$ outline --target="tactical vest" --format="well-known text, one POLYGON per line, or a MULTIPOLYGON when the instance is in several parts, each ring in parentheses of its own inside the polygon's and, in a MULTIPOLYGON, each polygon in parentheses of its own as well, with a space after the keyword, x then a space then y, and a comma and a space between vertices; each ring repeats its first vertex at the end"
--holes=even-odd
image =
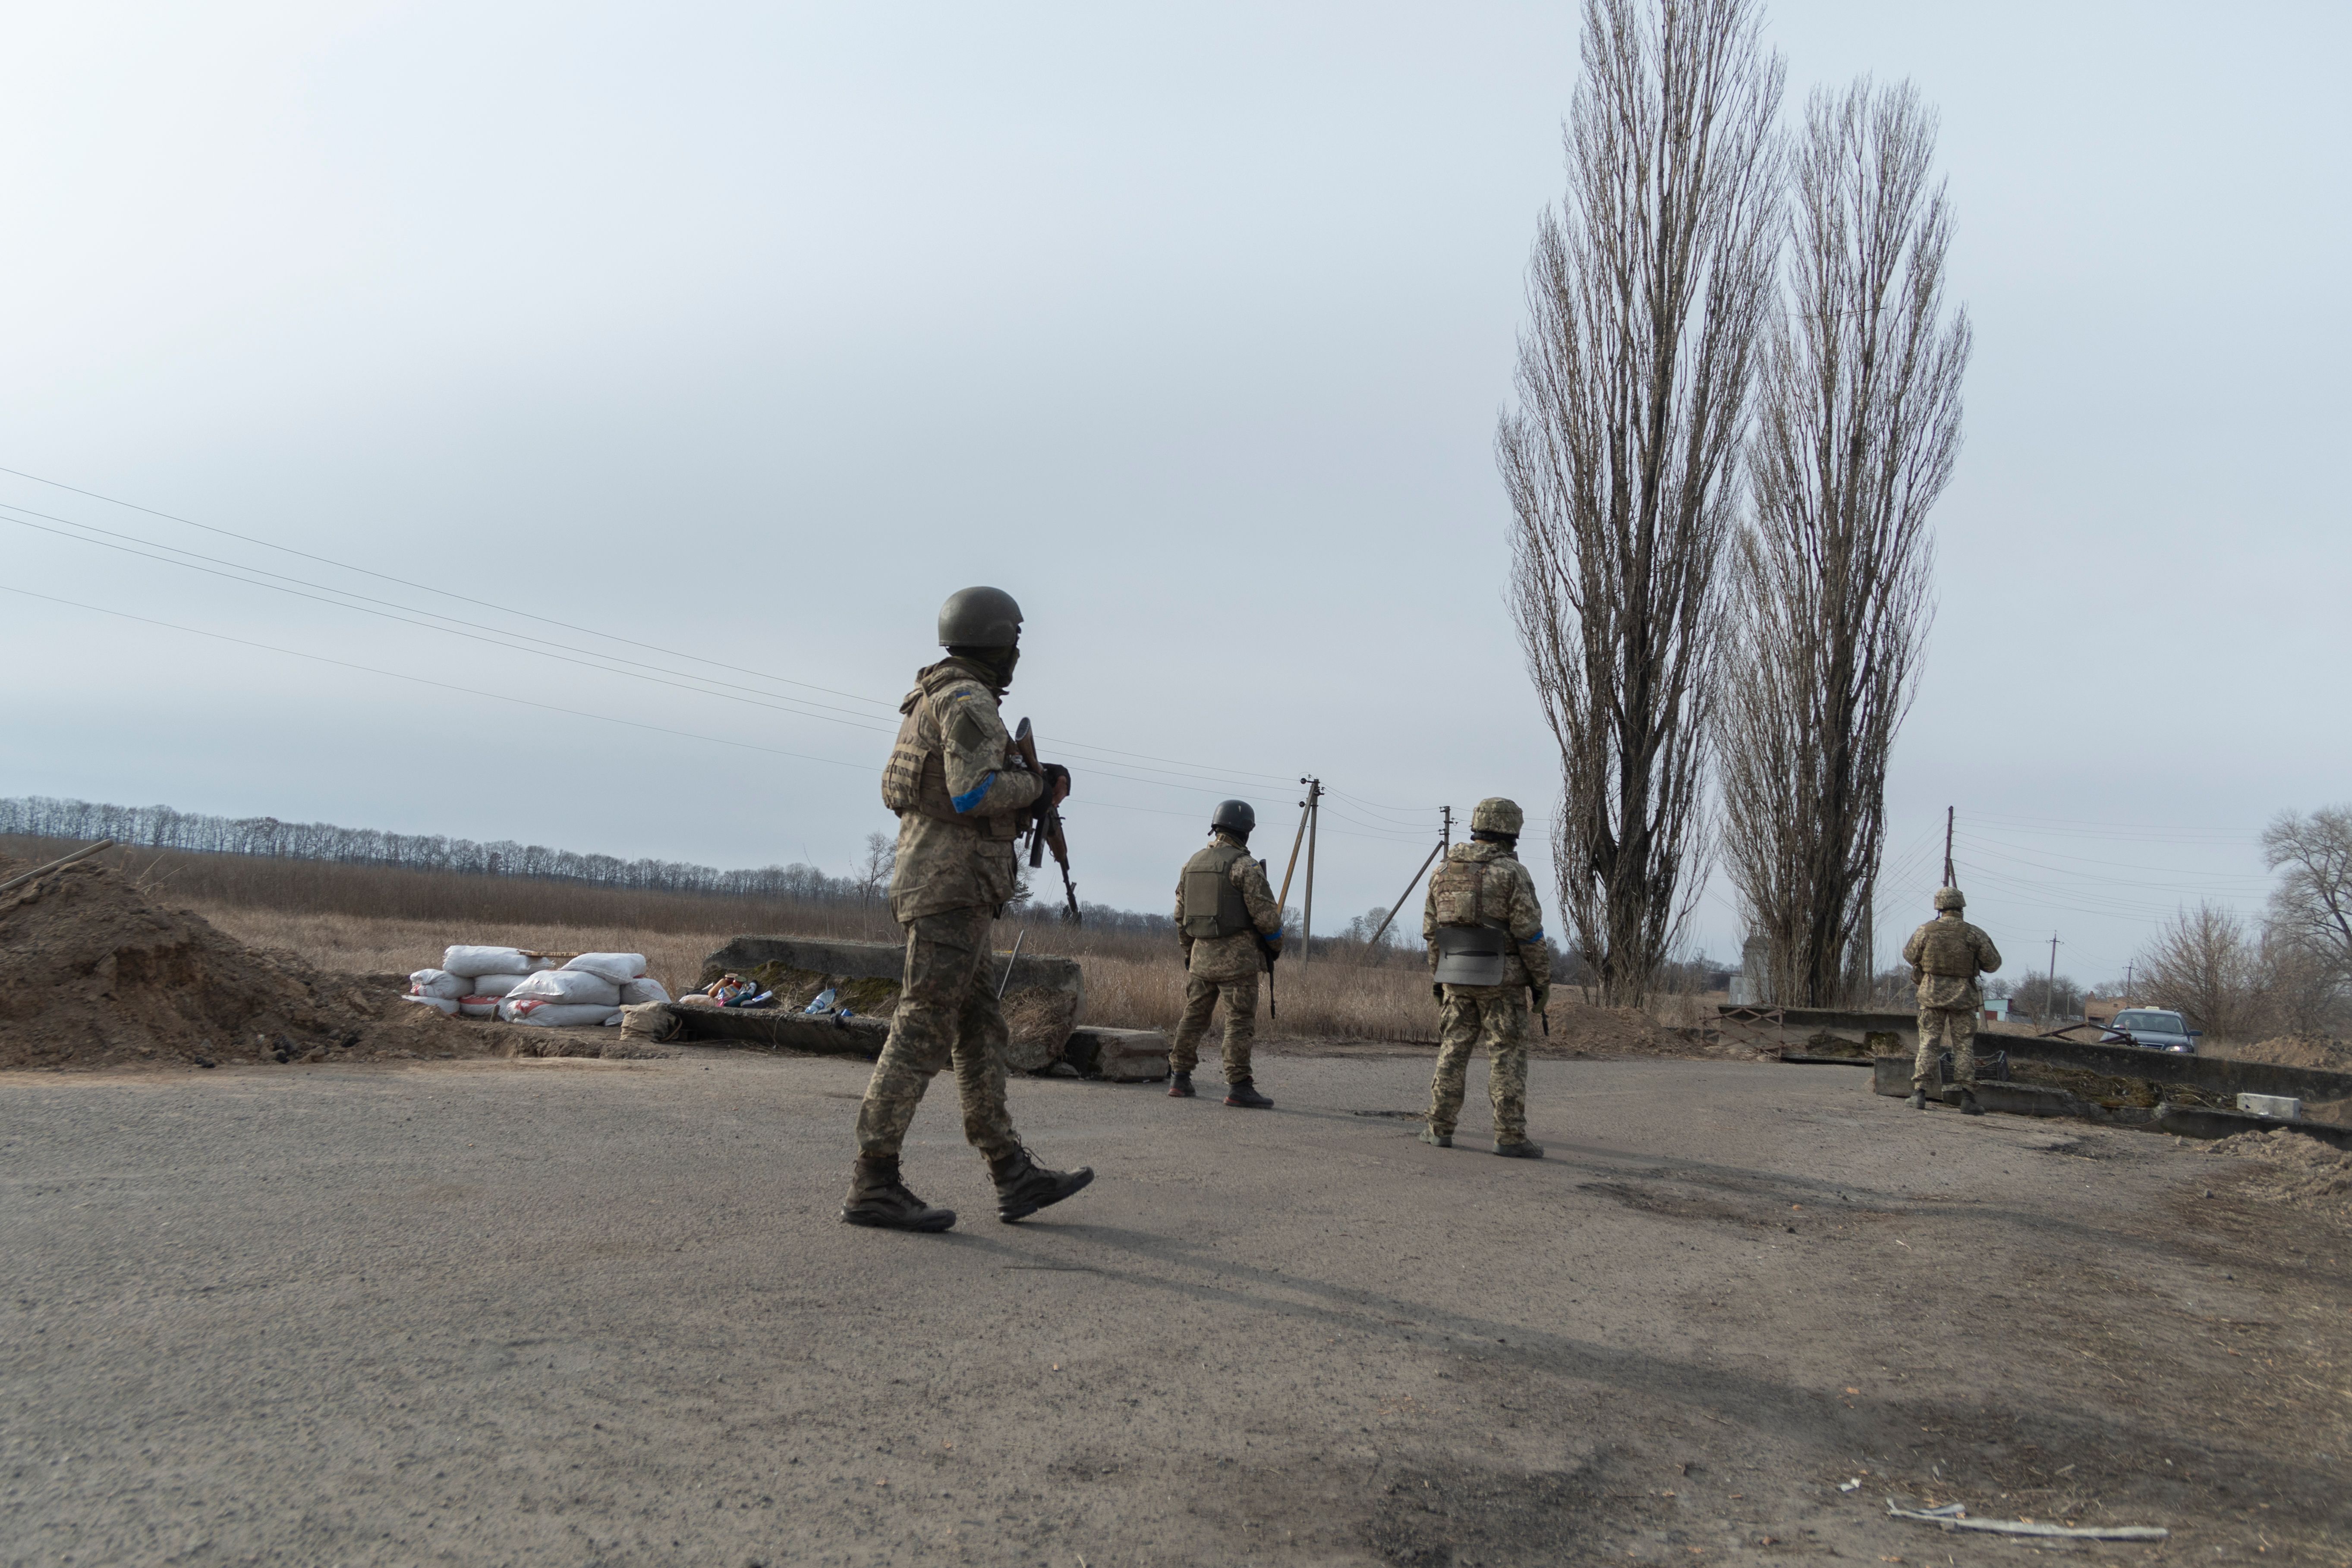
POLYGON ((1918 967, 1924 973, 1972 980, 1978 972, 1977 953, 1970 929, 1964 921, 1938 919, 1924 927, 1918 967))
POLYGON ((984 815, 957 812, 945 783, 942 726, 939 722, 934 700, 950 686, 972 679, 970 672, 943 660, 920 674, 917 689, 902 705, 902 723, 881 780, 883 805, 895 813, 913 812, 974 829, 989 838, 1008 840, 1019 836, 1021 823, 1019 813, 984 815))
POLYGON ((1244 900, 1230 874, 1234 864, 1246 858, 1247 850, 1234 845, 1212 845, 1196 853, 1188 862, 1183 874, 1185 918, 1182 933, 1196 939, 1215 939, 1234 936, 1255 929, 1244 900))
POLYGON ((1439 877, 1456 879, 1475 872, 1475 884, 1471 889, 1470 909, 1478 918, 1475 923, 1439 924, 1432 936, 1437 949, 1437 963, 1432 978, 1445 984, 1494 985, 1502 984, 1508 970, 1508 958, 1517 947, 1507 930, 1484 913, 1484 893, 1492 861, 1449 861, 1439 868, 1439 877))

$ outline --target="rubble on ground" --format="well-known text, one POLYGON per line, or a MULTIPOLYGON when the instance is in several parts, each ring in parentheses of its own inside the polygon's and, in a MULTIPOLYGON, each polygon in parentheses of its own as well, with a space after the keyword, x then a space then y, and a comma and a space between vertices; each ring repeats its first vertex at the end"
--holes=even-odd
POLYGON ((2207 1154, 2259 1161, 2269 1168, 2246 1182, 2247 1195, 2328 1213, 2352 1221, 2352 1153, 2343 1152, 2318 1139, 2286 1127, 2273 1130, 2238 1133, 2206 1145, 2207 1154))

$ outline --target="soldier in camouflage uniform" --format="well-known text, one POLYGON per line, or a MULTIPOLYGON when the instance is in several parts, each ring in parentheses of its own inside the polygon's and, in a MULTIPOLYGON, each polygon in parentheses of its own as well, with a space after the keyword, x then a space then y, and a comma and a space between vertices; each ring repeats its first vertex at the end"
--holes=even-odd
POLYGON ((1946 1048, 1952 1051, 1960 1110, 1970 1116, 1983 1113, 1973 1092, 1976 1068, 1972 1039, 1982 1000, 1977 974, 1998 971, 2002 960, 1988 934, 1961 917, 1966 900, 1958 889, 1947 887, 1935 894, 1936 919, 1917 928, 1904 946, 1903 958, 1911 966, 1917 991, 1919 1044, 1915 1060, 1911 1107, 1921 1110, 1937 1086, 1939 1057, 1946 1048))
POLYGON ((901 995, 858 1114, 859 1152, 841 1217, 854 1225, 922 1231, 943 1231, 955 1222, 953 1211, 927 1205, 904 1185, 898 1163, 903 1139, 932 1076, 953 1062, 967 1138, 990 1162, 1003 1220, 1013 1221, 1076 1192, 1093 1179, 1090 1169, 1061 1173, 1037 1166, 1013 1131, 1005 1099, 1007 1030, 992 984, 991 924, 1017 885, 1015 838, 1034 806, 1050 787, 1056 802, 1068 793, 1067 771, 1049 765, 1043 779, 1024 765, 1000 715, 998 703, 1018 661, 1019 607, 1007 594, 982 586, 950 597, 940 616, 940 640, 950 657, 919 671, 882 781, 883 803, 901 819, 889 903, 908 936, 901 995))
POLYGON ((1526 1138, 1525 1096, 1529 993, 1538 1016, 1548 1008, 1551 959, 1533 879, 1514 853, 1524 814, 1513 801, 1492 796, 1478 803, 1471 816, 1471 842, 1454 847, 1429 883, 1423 922, 1441 1009, 1441 1044, 1423 1142, 1448 1148, 1465 1096, 1467 1063, 1474 1048, 1483 1041, 1488 1057, 1496 1154, 1537 1159, 1545 1152, 1526 1138))
POLYGON ((1251 1058, 1260 970, 1276 959, 1282 937, 1282 912, 1267 882, 1264 863, 1247 854, 1247 839, 1255 826, 1255 810, 1244 801, 1221 802, 1211 818, 1212 844, 1191 858, 1179 879, 1174 919, 1188 959, 1185 1004, 1171 1048, 1171 1097, 1191 1098, 1199 1046, 1221 995, 1224 1005, 1223 1053, 1228 1107, 1270 1108, 1273 1102, 1255 1088, 1251 1058))

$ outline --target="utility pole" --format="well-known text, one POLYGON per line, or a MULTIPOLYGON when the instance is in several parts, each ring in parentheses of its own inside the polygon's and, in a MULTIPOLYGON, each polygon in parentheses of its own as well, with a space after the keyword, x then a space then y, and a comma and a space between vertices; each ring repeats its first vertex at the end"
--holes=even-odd
POLYGON ((2045 1006, 2050 1015, 2054 1017, 2057 1006, 2055 986, 2055 964, 2059 938, 2054 931, 2051 942, 2051 956, 2048 986, 2045 996, 2045 1006))
POLYGON ((2134 991, 2133 980, 2134 965, 2132 962, 2127 961, 2125 994, 2122 999, 2123 1005, 2131 1006, 2134 991))
POLYGON ((1309 778, 1301 780, 1308 785, 1306 824, 1306 879, 1303 898, 1302 939, 1299 963, 1302 973, 1311 956, 1312 904, 1315 873, 1318 829, 1319 826, 1319 779, 1309 778))
POLYGON ((1953 860, 1954 807, 1948 805, 1947 835, 1945 847, 1942 887, 1957 886, 1953 860))
POLYGON ((1442 807, 1441 850, 1450 850, 1452 817, 1450 804, 1442 807))
MULTIPOLYGON (((1298 864, 1301 848, 1306 839, 1308 823, 1307 802, 1303 800, 1297 803, 1302 807, 1302 814, 1288 862, 1286 868, 1285 879, 1277 900, 1278 907, 1286 918, 1287 894, 1298 864)), ((1313 790, 1317 788, 1317 781, 1310 777, 1300 780, 1313 790)))

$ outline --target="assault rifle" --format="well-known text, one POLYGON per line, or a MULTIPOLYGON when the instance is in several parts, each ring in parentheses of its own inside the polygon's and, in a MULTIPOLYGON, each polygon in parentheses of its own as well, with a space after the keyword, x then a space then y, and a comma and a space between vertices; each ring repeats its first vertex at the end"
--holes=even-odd
POLYGON ((1278 1016, 1274 979, 1280 951, 1262 933, 1252 932, 1261 955, 1266 977, 1268 1016, 1270 1023, 1278 1016))
POLYGON ((1041 867, 1045 850, 1051 848, 1065 885, 1066 906, 1063 919, 1073 926, 1081 922, 1081 911, 1071 876, 1065 833, 1054 795, 1056 782, 1067 784, 1069 772, 1059 764, 1039 764, 1030 720, 1022 718, 1013 736, 1015 749, 1026 767, 1043 780, 1043 790, 1031 812, 1028 831, 1028 865, 1034 868, 1041 867))

